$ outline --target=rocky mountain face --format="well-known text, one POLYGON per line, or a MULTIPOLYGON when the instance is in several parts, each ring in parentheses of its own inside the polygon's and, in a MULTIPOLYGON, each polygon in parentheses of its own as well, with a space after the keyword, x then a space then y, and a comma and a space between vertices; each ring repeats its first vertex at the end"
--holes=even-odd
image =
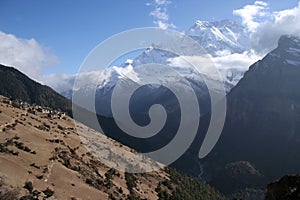
POLYGON ((226 194, 231 194, 233 190, 234 191, 240 191, 246 188, 251 188, 259 186, 264 189, 264 185, 266 182, 266 178, 250 163, 246 161, 236 161, 238 162, 233 162, 225 165, 211 182, 211 184, 217 187, 218 188, 222 188, 222 192, 226 194), (223 184, 226 183, 228 184, 223 184))
POLYGON ((62 96, 56 92, 51 88, 47 86, 39 84, 28 77, 24 74, 14 68, 5 66, 0 64, 0 94, 10 97, 14 99, 19 99, 23 101, 27 102, 31 104, 35 104, 62 110, 63 111, 67 112, 71 115, 72 114, 71 107, 71 101, 62 96))
MULTIPOLYGON (((228 95, 228 106, 225 126, 221 137, 215 148, 205 160, 207 166, 205 170, 208 174, 218 174, 221 168, 229 163, 244 160, 249 162, 265 177, 267 181, 272 181, 286 174, 300 173, 300 157, 298 152, 300 152, 300 93, 298 89, 300 73, 300 42, 299 38, 292 36, 282 36, 278 43, 278 47, 267 55, 261 60, 251 66, 248 72, 245 73, 244 77, 228 95)), ((229 183, 224 180, 223 185, 229 183)), ((221 185, 219 189, 223 188, 221 185)))

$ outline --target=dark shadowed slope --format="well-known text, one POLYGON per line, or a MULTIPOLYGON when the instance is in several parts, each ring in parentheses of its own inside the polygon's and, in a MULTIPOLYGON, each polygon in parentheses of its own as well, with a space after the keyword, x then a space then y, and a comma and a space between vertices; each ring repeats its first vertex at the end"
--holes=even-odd
POLYGON ((0 94, 15 99, 19 99, 26 102, 30 103, 62 110, 71 114, 72 105, 71 101, 62 96, 49 87, 41 84, 34 81, 24 74, 14 68, 5 66, 0 64, 0 94))
MULTIPOLYGON (((249 162, 263 175, 270 181, 278 178, 286 174, 296 173, 300 173, 300 92, 299 88, 300 82, 300 39, 292 36, 282 36, 279 41, 277 48, 268 54, 260 61, 251 66, 249 70, 235 88, 228 94, 228 109, 225 127, 221 137, 216 147, 206 160, 207 165, 207 169, 210 173, 215 175, 223 168, 230 163, 243 160, 249 162)), ((226 185, 226 181, 222 184, 226 185)))

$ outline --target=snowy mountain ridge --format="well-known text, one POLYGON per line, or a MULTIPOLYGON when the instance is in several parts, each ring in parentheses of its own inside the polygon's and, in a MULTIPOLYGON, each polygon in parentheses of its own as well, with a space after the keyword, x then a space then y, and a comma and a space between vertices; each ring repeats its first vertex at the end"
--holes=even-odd
MULTIPOLYGON (((212 55, 212 62, 214 57, 225 51, 228 54, 244 52, 250 48, 249 35, 244 30, 243 26, 232 20, 224 20, 215 22, 201 21, 197 20, 191 28, 186 31, 186 35, 190 36, 200 44, 208 54, 212 55)), ((119 78, 125 77, 132 70, 135 75, 134 79, 138 78, 138 74, 134 72, 136 66, 143 64, 154 63, 166 65, 170 65, 186 78, 191 78, 199 82, 203 82, 202 78, 195 75, 193 68, 184 61, 180 62, 180 65, 175 65, 171 62, 176 58, 178 62, 178 57, 172 53, 164 51, 153 45, 146 49, 141 55, 127 63, 119 67, 115 66, 107 68, 103 71, 99 83, 98 89, 103 90, 111 89, 119 78)), ((223 69, 220 66, 220 72, 222 74, 227 92, 233 87, 242 76, 244 72, 236 69, 223 69)))
MULTIPOLYGON (((241 68, 238 66, 223 67, 223 63, 217 59, 223 56, 228 56, 236 54, 245 54, 250 48, 249 34, 245 30, 243 26, 236 22, 231 20, 225 20, 213 22, 201 21, 198 20, 184 33, 194 39, 206 52, 211 61, 210 65, 201 67, 200 75, 184 58, 184 56, 179 56, 167 51, 160 49, 160 44, 153 44, 137 57, 132 60, 128 59, 122 66, 112 66, 104 69, 98 77, 96 95, 99 100, 106 102, 110 102, 109 98, 110 98, 112 91, 118 81, 125 78, 139 84, 141 77, 146 77, 148 73, 147 68, 141 69, 139 66, 152 63, 170 66, 177 72, 170 75, 170 71, 167 71, 157 74, 163 78, 157 79, 162 83, 166 82, 171 83, 179 80, 175 77, 179 75, 191 82, 193 88, 206 88, 205 80, 208 79, 215 83, 213 85, 218 85, 223 84, 227 93, 242 77, 247 68, 241 68), (218 74, 211 76, 210 72, 211 64, 215 65, 219 71, 222 79, 218 78, 218 74)), ((180 47, 185 53, 188 49, 189 54, 193 55, 193 47, 181 46, 180 47)), ((77 92, 83 93, 88 87, 76 89, 77 92)), ((70 96, 70 93, 64 93, 70 96)), ((253 63, 249 63, 247 67, 253 63)), ((160 95, 159 91, 157 95, 160 95)))

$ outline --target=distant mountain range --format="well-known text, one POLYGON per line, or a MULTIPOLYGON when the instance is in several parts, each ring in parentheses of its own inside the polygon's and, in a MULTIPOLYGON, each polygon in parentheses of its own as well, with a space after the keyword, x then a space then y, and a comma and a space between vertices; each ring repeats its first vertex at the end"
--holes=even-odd
MULTIPOLYGON (((202 104, 203 113, 208 112, 209 102, 208 93, 204 79, 208 79, 219 85, 224 85, 226 92, 229 92, 234 85, 242 78, 245 69, 232 67, 228 68, 224 68, 220 67, 219 71, 221 75, 222 80, 217 80, 207 75, 204 71, 199 74, 195 73, 193 67, 184 60, 173 53, 160 49, 160 44, 153 44, 133 60, 128 59, 123 65, 106 68, 101 73, 97 81, 98 85, 96 92, 96 112, 100 115, 111 117, 112 113, 110 108, 111 96, 113 90, 117 82, 122 79, 129 79, 135 83, 139 77, 147 76, 147 69, 142 70, 136 68, 143 64, 153 63, 171 66, 182 76, 186 78, 195 90, 199 100, 202 104), (133 76, 128 77, 129 71, 133 76)), ((206 53, 214 57, 227 54, 241 53, 250 50, 249 34, 242 25, 232 20, 226 20, 213 22, 201 21, 197 20, 185 33, 191 37, 202 46, 206 53)), ((164 97, 165 89, 161 88, 159 92, 156 88, 154 93, 152 85, 143 87, 142 93, 148 93, 154 99, 161 99, 167 104, 171 104, 165 95, 164 97)), ((65 91, 60 93, 71 100, 74 91, 80 96, 85 96, 88 90, 93 89, 88 84, 81 88, 71 88, 65 91)), ((163 81, 171 84, 178 81, 176 77, 169 74, 159 74, 160 76, 165 77, 163 81)), ((133 102, 136 108, 141 107, 140 102, 133 102)), ((88 80, 92 80, 92 72, 89 79, 85 74, 84 77, 88 80)), ((181 49, 189 48, 182 46, 181 49)), ((142 111, 135 110, 137 113, 142 111)), ((75 79, 75 76, 70 79, 75 79)))
MULTIPOLYGON (((248 167, 259 173, 253 176, 252 172, 245 170, 246 176, 240 174, 236 177, 250 177, 250 180, 256 180, 256 185, 244 183, 244 187, 255 187, 260 188, 269 181, 273 181, 283 175, 291 173, 299 173, 300 165, 300 158, 298 154, 300 145, 299 125, 300 119, 300 95, 298 89, 300 73, 300 43, 298 38, 293 36, 282 36, 278 42, 278 47, 269 53, 262 59, 253 64, 245 74, 241 72, 239 77, 243 77, 233 89, 227 84, 228 97, 227 95, 228 107, 225 126, 220 139, 215 148, 201 163, 204 167, 201 177, 212 183, 221 181, 216 177, 227 172, 228 167, 236 167, 235 163, 249 163, 238 165, 238 168, 248 167)), ((151 141, 143 142, 138 139, 126 136, 118 129, 113 121, 105 120, 104 131, 115 130, 107 135, 119 140, 126 144, 143 152, 158 148, 172 139, 174 131, 179 120, 176 116, 181 113, 177 103, 165 87, 145 86, 132 99, 132 117, 139 124, 146 124, 150 121, 147 117, 147 108, 151 105, 158 103, 166 106, 170 119, 166 124, 166 128, 161 131, 162 139, 151 138, 151 141), (139 97, 142 103, 137 102, 139 97)), ((226 50, 232 53, 238 53, 248 50, 248 35, 239 24, 229 20, 219 22, 202 22, 198 21, 186 32, 210 51, 217 52, 212 43, 221 51, 226 50)), ((135 70, 136 65, 148 63, 170 64, 170 60, 175 59, 174 55, 163 51, 153 45, 134 60, 130 60, 121 67, 114 67, 106 69, 98 85, 96 96, 96 109, 98 113, 110 117, 110 97, 116 81, 126 77, 127 71, 135 70)), ((182 66, 175 66, 191 82, 200 103, 200 107, 203 111, 199 132, 195 142, 186 154, 176 162, 175 166, 188 173, 199 176, 199 166, 197 162, 199 148, 202 143, 210 116, 210 104, 208 92, 203 80, 199 78, 182 66), (188 168, 182 163, 188 163, 188 168), (194 168, 189 166, 198 166, 194 168)), ((227 185, 230 177, 226 176, 225 182, 215 186, 222 191, 227 193, 238 192, 236 188, 225 188, 221 185, 227 185)))

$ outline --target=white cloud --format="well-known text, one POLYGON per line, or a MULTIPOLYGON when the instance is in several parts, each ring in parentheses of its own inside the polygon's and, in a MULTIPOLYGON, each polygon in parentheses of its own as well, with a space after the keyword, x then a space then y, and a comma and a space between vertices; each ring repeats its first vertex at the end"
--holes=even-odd
POLYGON ((191 56, 181 56, 168 59, 170 66, 178 67, 182 66, 184 68, 187 66, 192 66, 186 61, 192 61, 192 63, 199 63, 199 66, 202 66, 199 69, 202 74, 212 79, 219 80, 219 75, 215 73, 214 66, 218 70, 225 80, 229 81, 232 85, 236 85, 239 80, 243 77, 244 72, 248 70, 250 66, 259 60, 262 57, 253 51, 246 51, 240 54, 236 53, 230 54, 232 53, 224 51, 219 53, 219 55, 214 57, 210 55, 208 60, 207 57, 191 56), (201 65, 200 63, 205 63, 201 65))
POLYGON ((58 60, 56 56, 48 52, 46 48, 45 48, 34 39, 25 39, 19 38, 14 35, 5 33, 0 31, 0 63, 5 65, 14 67, 18 69, 35 80, 40 81, 42 80, 42 76, 41 78, 43 68, 48 66, 52 64, 57 64, 58 60))
POLYGON ((300 2, 297 7, 290 9, 275 12, 271 13, 272 17, 272 21, 268 21, 265 23, 261 23, 257 30, 251 34, 251 39, 252 45, 255 50, 259 52, 267 52, 276 47, 278 39, 283 35, 291 35, 300 36, 300 2))
POLYGON ((166 5, 172 2, 169 1, 167 0, 155 0, 155 4, 160 5, 166 5))
POLYGON ((238 53, 223 55, 221 55, 217 57, 213 57, 212 59, 214 62, 217 68, 221 68, 230 69, 230 68, 234 69, 238 69, 242 71, 246 71, 251 64, 252 64, 261 58, 262 57, 258 55, 253 52, 243 52, 245 53, 238 54, 238 53))
POLYGON ((152 3, 146 3, 147 6, 152 6, 155 8, 148 14, 153 17, 153 23, 158 27, 162 29, 175 28, 177 27, 172 23, 169 22, 169 15, 167 10, 167 6, 172 2, 168 0, 154 0, 154 2, 152 3))
POLYGON ((252 5, 247 5, 241 9, 233 11, 233 14, 237 15, 241 17, 244 24, 250 32, 251 36, 250 36, 252 48, 257 52, 263 55, 273 49, 276 48, 278 40, 282 35, 293 35, 300 36, 300 2, 296 7, 289 9, 278 11, 272 12, 268 10, 268 4, 262 1, 257 1, 252 5))
POLYGON ((236 53, 232 54, 228 54, 220 55, 216 57, 212 57, 211 59, 212 59, 216 67, 220 72, 223 76, 224 80, 232 86, 237 84, 243 76, 245 71, 246 72, 249 68, 249 67, 260 59, 261 59, 261 55, 256 54, 254 51, 247 51, 245 52, 240 54, 236 53))
POLYGON ((254 1, 256 2, 252 5, 247 5, 242 8, 242 9, 235 10, 234 9, 233 14, 241 17, 243 21, 243 23, 247 28, 250 31, 255 31, 259 25, 259 22, 257 21, 259 17, 264 17, 268 15, 267 11, 268 7, 268 4, 262 1, 254 1))
POLYGON ((166 11, 166 8, 156 7, 158 8, 155 8, 151 13, 150 11, 150 16, 152 16, 157 19, 159 20, 163 20, 165 21, 169 20, 169 17, 166 11))

